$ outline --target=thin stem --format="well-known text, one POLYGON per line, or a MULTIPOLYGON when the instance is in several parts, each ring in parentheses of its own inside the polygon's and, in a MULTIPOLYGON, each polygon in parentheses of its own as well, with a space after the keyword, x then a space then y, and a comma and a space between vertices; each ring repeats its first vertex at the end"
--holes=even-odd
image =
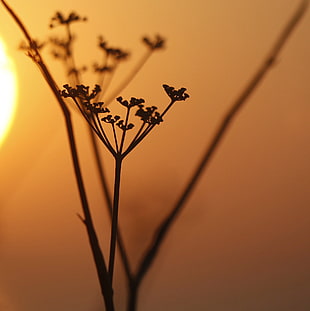
POLYGON ((110 247, 109 268, 110 282, 113 283, 113 276, 115 260, 115 254, 117 237, 118 223, 118 213, 119 205, 120 191, 121 173, 122 163, 123 157, 119 154, 115 156, 115 168, 114 191, 113 202, 112 217, 111 232, 110 243, 110 247))
POLYGON ((66 24, 65 26, 67 34, 67 36, 69 44, 67 51, 68 61, 72 63, 68 65, 68 69, 69 69, 68 73, 73 75, 73 86, 74 84, 76 85, 80 84, 80 75, 77 67, 76 64, 72 47, 73 37, 70 26, 70 24, 66 24))
POLYGON ((73 164, 81 202, 84 215, 84 223, 86 227, 91 248, 94 260, 96 265, 97 273, 102 293, 107 311, 114 311, 114 305, 113 301, 112 288, 108 274, 104 258, 97 238, 88 204, 87 197, 84 185, 81 171, 79 161, 71 116, 69 111, 65 103, 60 95, 59 89, 44 62, 33 40, 23 24, 11 8, 7 5, 5 1, 1 0, 1 1, 22 31, 27 39, 31 49, 34 52, 33 59, 38 66, 44 78, 48 84, 56 98, 60 106, 64 116, 73 164))
POLYGON ((139 137, 142 132, 144 127, 147 123, 144 121, 140 127, 140 128, 133 139, 129 147, 128 146, 128 150, 129 148, 133 143, 134 145, 136 141, 139 137))
MULTIPOLYGON (((103 128, 99 117, 97 113, 95 119, 91 113, 91 115, 94 125, 90 124, 87 116, 86 119, 90 125, 88 128, 90 139, 92 145, 95 162, 96 163, 100 181, 102 187, 103 195, 106 200, 107 207, 109 214, 112 220, 112 200, 109 192, 104 170, 100 156, 96 138, 94 132, 97 134, 100 139, 109 150, 113 156, 115 156, 118 148, 114 124, 113 125, 113 132, 116 144, 116 152, 110 143, 110 142, 103 128)), ((117 241, 121 258, 128 281, 129 283, 132 279, 132 275, 127 254, 125 248, 121 234, 118 229, 117 234, 117 241)), ((80 76, 77 70, 74 55, 72 48, 72 40, 73 36, 71 32, 70 25, 66 25, 68 40, 70 44, 68 52, 69 60, 71 60, 73 72, 73 84, 81 84, 80 76)), ((102 87, 102 92, 99 93, 99 97, 95 99, 99 101, 104 92, 102 87)), ((106 66, 108 63, 108 55, 106 55, 104 62, 106 66)), ((78 104, 78 106, 85 118, 86 113, 83 112, 78 104)), ((102 83, 103 83, 105 74, 102 74, 102 83)), ((66 64, 69 69, 70 65, 66 64)))
MULTIPOLYGON (((142 125, 134 138, 123 155, 125 156, 135 148, 151 131, 155 126, 157 124, 148 124, 148 126, 144 129, 143 133, 142 130, 145 124, 145 121, 142 125)), ((172 100, 160 116, 161 118, 165 115, 175 102, 175 101, 172 100)))
POLYGON ((136 136, 134 140, 131 143, 123 154, 124 158, 126 156, 140 143, 152 129, 156 125, 152 124, 148 124, 146 128, 145 128, 143 132, 140 131, 140 136, 136 136))
POLYGON ((120 146, 120 153, 122 153, 123 148, 125 140, 127 128, 129 117, 130 111, 130 107, 127 107, 127 112, 126 114, 124 128, 122 134, 120 146))
POLYGON ((116 154, 116 153, 109 141, 107 136, 106 135, 104 130, 101 125, 101 123, 99 119, 98 114, 95 114, 95 119, 92 113, 87 114, 87 112, 81 106, 81 105, 76 98, 72 97, 73 100, 76 106, 87 122, 92 130, 92 136, 94 131, 99 138, 106 147, 113 155, 116 154))
POLYGON ((119 153, 119 149, 120 151, 118 144, 117 136, 116 132, 115 125, 113 122, 111 125, 112 127, 113 135, 115 143, 115 145, 117 153, 119 153))
POLYGON ((92 135, 91 136, 92 131, 92 128, 88 127, 88 129, 91 133, 90 133, 91 145, 93 149, 93 152, 96 164, 98 168, 99 179, 101 183, 102 188, 104 192, 104 198, 106 199, 106 203, 108 207, 108 209, 111 215, 112 207, 112 200, 107 184, 106 176, 105 175, 103 165, 101 159, 100 153, 96 139, 96 136, 92 135))
POLYGON ((102 136, 98 128, 98 127, 94 121, 93 117, 88 115, 86 111, 81 106, 76 98, 72 97, 73 101, 74 101, 75 105, 78 109, 84 118, 95 133, 102 139, 102 136), (93 123, 91 121, 92 119, 93 123))
POLYGON ((114 311, 113 298, 113 293, 104 258, 100 247, 95 229, 93 223, 87 199, 79 162, 74 135, 71 118, 66 118, 66 122, 68 135, 70 144, 70 148, 73 161, 76 178, 78 185, 84 216, 84 223, 86 227, 93 256, 96 265, 98 277, 107 310, 114 311))
POLYGON ((154 51, 149 49, 142 57, 139 62, 138 62, 134 68, 130 73, 122 82, 118 87, 112 94, 109 98, 107 98, 105 102, 107 105, 109 104, 119 95, 121 91, 123 91, 134 78, 144 65, 151 55, 152 55, 153 52, 154 51))
POLYGON ((110 151, 113 156, 116 155, 116 152, 110 142, 104 130, 100 121, 100 119, 97 113, 96 116, 96 125, 97 123, 99 130, 100 128, 100 132, 104 138, 104 140, 102 140, 105 145, 109 151, 110 151))
MULTIPOLYGON (((95 160, 98 170, 99 178, 104 195, 109 214, 112 220, 112 200, 107 184, 105 173, 104 174, 105 171, 102 165, 102 161, 99 152, 97 141, 92 142, 92 143, 95 160)), ((128 283, 132 282, 132 274, 128 258, 120 231, 118 228, 117 235, 117 240, 118 248, 127 279, 128 283)), ((96 138, 94 135, 90 135, 91 140, 96 138)), ((89 132, 93 130, 89 127, 88 126, 89 132)))
MULTIPOLYGON (((100 71, 97 84, 101 87, 103 93, 104 89, 103 86, 105 78, 107 71, 105 70, 101 72, 100 71)), ((102 64, 103 62, 102 68, 107 68, 108 58, 108 57, 107 53, 104 53, 103 60, 102 64)), ((100 94, 99 92, 98 96, 100 94)))
POLYGON ((232 122, 235 118, 250 96, 254 91, 274 64, 280 52, 290 36, 293 30, 301 19, 307 9, 308 1, 302 1, 302 2, 296 11, 288 22, 272 48, 269 54, 242 92, 229 109, 219 126, 193 174, 184 190, 169 214, 159 226, 156 232, 154 239, 145 254, 139 266, 135 279, 139 283, 140 283, 153 262, 163 241, 176 218, 182 209, 197 183, 199 178, 209 162, 223 138, 232 122))
POLYGON ((85 219, 84 223, 86 227, 91 248, 97 271, 98 278, 100 285, 106 308, 109 311, 114 311, 113 295, 112 286, 109 279, 104 257, 101 250, 93 223, 89 207, 82 175, 80 167, 72 123, 70 113, 68 109, 59 94, 59 91, 49 71, 43 62, 37 62, 38 65, 44 77, 48 83, 61 106, 64 114, 69 143, 75 174, 80 196, 80 198, 85 219))
POLYGON ((139 290, 139 285, 140 283, 135 280, 134 281, 130 283, 129 291, 129 295, 127 303, 127 311, 135 311, 137 307, 138 296, 139 290))
POLYGON ((161 114, 161 118, 162 117, 165 115, 175 102, 175 100, 171 100, 171 101, 166 108, 161 114))
MULTIPOLYGON (((116 63, 111 66, 112 70, 110 71, 106 71, 102 72, 99 76, 98 83, 96 84, 100 85, 100 86, 102 90, 98 95, 99 96, 95 99, 99 101, 103 99, 103 97, 109 88, 110 85, 113 79, 114 74, 117 68, 117 63, 116 63), (105 81, 107 76, 108 76, 109 79, 105 82, 105 81), (104 81, 105 83, 104 85, 104 81)), ((109 54, 107 53, 104 64, 104 67, 108 67, 108 64, 109 54)))

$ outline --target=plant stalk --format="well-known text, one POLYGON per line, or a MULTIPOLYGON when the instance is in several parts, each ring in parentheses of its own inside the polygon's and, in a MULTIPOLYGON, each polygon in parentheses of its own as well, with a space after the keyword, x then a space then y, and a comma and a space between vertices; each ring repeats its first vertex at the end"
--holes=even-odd
POLYGON ((120 193, 121 173, 122 163, 123 157, 118 153, 115 157, 115 173, 114 186, 113 205, 112 214, 111 231, 110 244, 109 271, 108 269, 111 282, 111 285, 113 282, 113 277, 115 261, 115 256, 117 236, 118 226, 118 217, 119 203, 120 193))
POLYGON ((100 248, 95 229, 93 223, 88 203, 82 175, 80 167, 75 138, 70 112, 61 96, 57 85, 45 64, 32 38, 19 18, 11 8, 7 4, 4 0, 1 1, 17 24, 25 36, 31 49, 33 50, 34 54, 32 58, 39 68, 43 76, 56 98, 64 115, 67 132, 74 169, 84 216, 83 221, 86 227, 91 248, 94 260, 96 265, 97 273, 102 293, 107 311, 114 311, 113 295, 112 288, 108 274, 104 258, 100 248))
POLYGON ((139 287, 139 282, 136 282, 136 280, 134 280, 129 284, 129 288, 128 293, 129 294, 127 304, 127 311, 136 311, 138 299, 139 287))
POLYGON ((232 122, 245 104, 248 99, 252 94, 275 63, 280 52, 290 36, 292 32, 300 21, 307 9, 309 1, 303 0, 290 19, 287 23, 272 47, 270 52, 264 60, 262 64, 250 80, 239 96, 231 106, 227 112, 215 133, 212 139, 195 170, 184 190, 181 194, 174 207, 168 215, 159 226, 154 237, 154 239, 146 252, 139 266, 138 272, 135 277, 137 283, 140 283, 152 264, 168 232, 182 209, 184 208, 185 204, 197 183, 203 172, 209 163, 211 159, 228 130, 232 122))

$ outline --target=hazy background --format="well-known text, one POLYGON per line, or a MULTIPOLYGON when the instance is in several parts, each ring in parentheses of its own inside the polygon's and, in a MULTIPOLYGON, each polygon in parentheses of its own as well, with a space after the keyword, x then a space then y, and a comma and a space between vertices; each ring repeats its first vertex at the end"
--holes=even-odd
MULTIPOLYGON (((307 311, 310 307, 310 249, 309 245, 310 221, 310 143, 310 87, 310 12, 308 12, 282 53, 276 65, 239 115, 163 246, 159 257, 143 284, 139 310, 183 311, 194 310, 233 311, 307 311)), ((259 65, 299 1, 293 0, 239 0, 231 1, 199 0, 189 1, 79 1, 60 1, 12 0, 8 1, 22 18, 34 37, 43 40, 53 32, 48 27, 50 18, 57 9, 67 13, 72 10, 89 17, 88 23, 75 25, 80 37, 76 46, 80 64, 92 64, 100 54, 96 47, 98 35, 102 34, 112 45, 127 48, 133 54, 128 65, 124 65, 115 82, 121 81, 122 74, 131 69, 146 49, 140 42, 142 35, 159 33, 167 39, 167 49, 154 55, 131 85, 121 94, 125 97, 144 97, 149 104, 163 107, 168 101, 161 87, 163 83, 187 88, 191 98, 186 102, 179 102, 166 117, 164 122, 128 158, 125 164, 122 188, 120 219, 132 263, 136 263, 152 236, 152 230, 168 211, 182 189, 223 114, 259 65)), ((54 99, 34 64, 17 48, 23 36, 5 10, 0 6, 0 35, 7 45, 9 54, 15 61, 19 81, 18 108, 13 127, 0 150, 0 291, 0 309, 11 311, 99 311, 101 304, 99 288, 84 228, 76 216, 81 210, 73 173, 63 119, 54 99)), ((84 173, 91 202, 103 237, 106 231, 104 205, 90 153, 83 121, 75 116, 84 173)), ((65 82, 61 65, 52 60, 46 47, 46 59, 61 84, 65 82)), ((115 275, 118 279, 118 306, 124 306, 124 289, 122 285, 122 269, 115 275)), ((111 157, 103 151, 108 171, 113 172, 111 157)))

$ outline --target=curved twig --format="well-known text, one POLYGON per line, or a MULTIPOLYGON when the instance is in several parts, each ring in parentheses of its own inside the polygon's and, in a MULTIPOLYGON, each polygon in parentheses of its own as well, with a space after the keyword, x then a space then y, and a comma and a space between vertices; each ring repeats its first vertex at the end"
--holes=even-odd
POLYGON ((28 41, 30 50, 35 54, 30 55, 39 68, 44 78, 50 87, 60 106, 64 116, 73 164, 81 202, 84 215, 83 223, 85 224, 91 248, 97 271, 97 273, 102 293, 107 311, 114 311, 113 296, 113 292, 104 257, 101 250, 90 212, 85 188, 80 167, 75 138, 70 112, 64 101, 60 94, 59 89, 43 60, 37 47, 36 44, 20 19, 4 0, 1 1, 21 30, 28 41))

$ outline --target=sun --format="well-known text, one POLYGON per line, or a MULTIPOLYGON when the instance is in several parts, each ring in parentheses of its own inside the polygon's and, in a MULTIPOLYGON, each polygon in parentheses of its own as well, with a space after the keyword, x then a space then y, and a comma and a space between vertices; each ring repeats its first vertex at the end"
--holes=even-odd
POLYGON ((15 111, 16 107, 17 84, 15 70, 13 62, 10 58, 6 53, 5 45, 0 38, 0 147, 3 142, 11 126, 15 111))

